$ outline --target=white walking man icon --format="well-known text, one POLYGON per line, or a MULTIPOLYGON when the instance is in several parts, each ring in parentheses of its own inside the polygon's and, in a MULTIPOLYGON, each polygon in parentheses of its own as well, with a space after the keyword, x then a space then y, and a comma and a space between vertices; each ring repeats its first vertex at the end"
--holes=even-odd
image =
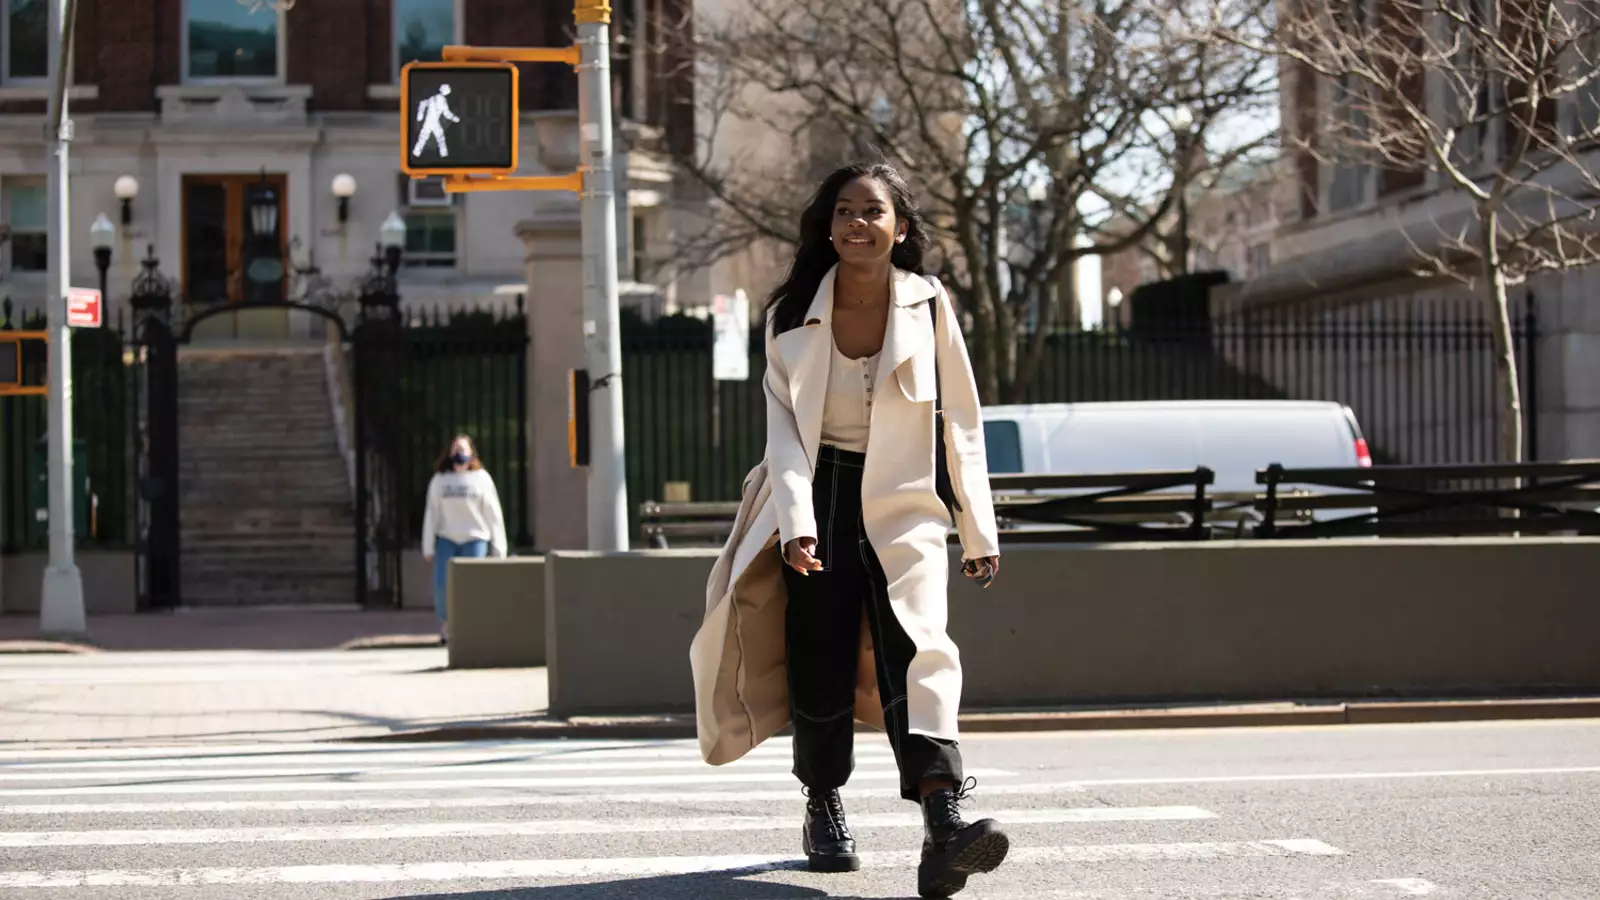
POLYGON ((423 100, 419 105, 417 111, 417 121, 424 123, 416 144, 412 152, 412 157, 419 157, 431 137, 437 141, 440 157, 449 158, 442 118, 458 123, 460 119, 450 110, 447 99, 452 89, 446 84, 440 87, 438 93, 423 100))

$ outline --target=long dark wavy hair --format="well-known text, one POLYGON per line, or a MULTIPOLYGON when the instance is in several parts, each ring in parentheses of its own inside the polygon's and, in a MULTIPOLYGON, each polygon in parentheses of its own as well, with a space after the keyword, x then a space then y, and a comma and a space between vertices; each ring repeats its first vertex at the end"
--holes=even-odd
POLYGON ((892 200, 897 220, 906 224, 905 239, 894 246, 890 257, 893 266, 923 276, 923 259, 930 242, 923 219, 910 187, 896 169, 884 163, 857 163, 836 170, 825 179, 810 200, 801 217, 799 245, 786 278, 769 296, 766 306, 776 335, 800 327, 817 290, 830 268, 840 260, 831 240, 831 223, 838 194, 849 182, 869 176, 886 186, 892 200))

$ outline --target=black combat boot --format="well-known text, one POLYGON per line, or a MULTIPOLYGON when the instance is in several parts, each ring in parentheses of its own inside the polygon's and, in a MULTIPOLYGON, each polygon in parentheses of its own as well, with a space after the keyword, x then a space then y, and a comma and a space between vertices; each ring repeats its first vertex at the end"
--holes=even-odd
POLYGON ((850 872, 859 870, 861 865, 853 838, 848 828, 839 791, 812 792, 808 788, 805 792, 808 798, 803 834, 803 846, 811 872, 850 872))
POLYGON ((962 819, 959 805, 976 781, 970 778, 962 790, 940 789, 932 792, 922 801, 925 829, 925 837, 918 873, 919 896, 933 898, 950 897, 965 887, 967 879, 971 874, 991 872, 1001 864, 1009 851, 1009 840, 992 818, 969 824, 962 819))

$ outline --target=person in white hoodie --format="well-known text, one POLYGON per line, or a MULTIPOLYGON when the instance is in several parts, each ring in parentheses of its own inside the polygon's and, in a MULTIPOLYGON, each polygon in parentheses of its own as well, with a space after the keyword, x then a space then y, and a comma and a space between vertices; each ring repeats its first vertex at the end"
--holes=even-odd
POLYGON ((458 434, 440 457, 427 489, 421 547, 424 559, 433 561, 434 607, 441 624, 441 641, 446 640, 446 577, 450 560, 457 557, 481 558, 490 555, 505 557, 507 553, 507 538, 501 506, 493 479, 483 467, 468 436, 458 434))

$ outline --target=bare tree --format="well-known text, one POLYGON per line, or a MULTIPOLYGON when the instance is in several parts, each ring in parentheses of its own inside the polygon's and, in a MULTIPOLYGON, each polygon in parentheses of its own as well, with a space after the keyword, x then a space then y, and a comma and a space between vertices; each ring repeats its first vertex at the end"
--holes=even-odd
POLYGON ((1321 5, 1305 0, 1285 15, 1272 42, 1223 32, 1242 47, 1269 51, 1324 87, 1331 109, 1294 140, 1299 151, 1347 174, 1373 167, 1391 178, 1421 186, 1431 177, 1443 193, 1465 199, 1460 214, 1436 216, 1424 233, 1406 231, 1420 273, 1457 279, 1479 291, 1492 311, 1497 378, 1503 406, 1502 457, 1513 462, 1522 460, 1522 404, 1506 289, 1540 272, 1572 269, 1600 260, 1600 235, 1595 228, 1600 191, 1593 164, 1597 133, 1596 50, 1600 50, 1600 3, 1595 0, 1343 0, 1321 5))
MULTIPOLYGON (((744 0, 729 17, 696 20, 693 41, 701 139, 693 154, 677 160, 701 192, 707 213, 678 250, 679 265, 698 266, 757 241, 794 242, 799 213, 822 172, 851 159, 882 158, 905 171, 921 188, 938 245, 935 264, 965 317, 980 387, 986 401, 1015 401, 1027 392, 1053 330, 1076 326, 1074 262, 1085 255, 1111 253, 1144 240, 1203 166, 1224 166, 1262 147, 1263 139, 1231 144, 1214 136, 1232 117, 1269 115, 1277 100, 1272 60, 1214 38, 1207 4, 1168 0, 744 0), (1181 108, 1192 125, 1184 132, 1172 128, 1173 113, 1181 108)), ((1232 0, 1223 24, 1233 33, 1263 35, 1272 0, 1232 0)))

